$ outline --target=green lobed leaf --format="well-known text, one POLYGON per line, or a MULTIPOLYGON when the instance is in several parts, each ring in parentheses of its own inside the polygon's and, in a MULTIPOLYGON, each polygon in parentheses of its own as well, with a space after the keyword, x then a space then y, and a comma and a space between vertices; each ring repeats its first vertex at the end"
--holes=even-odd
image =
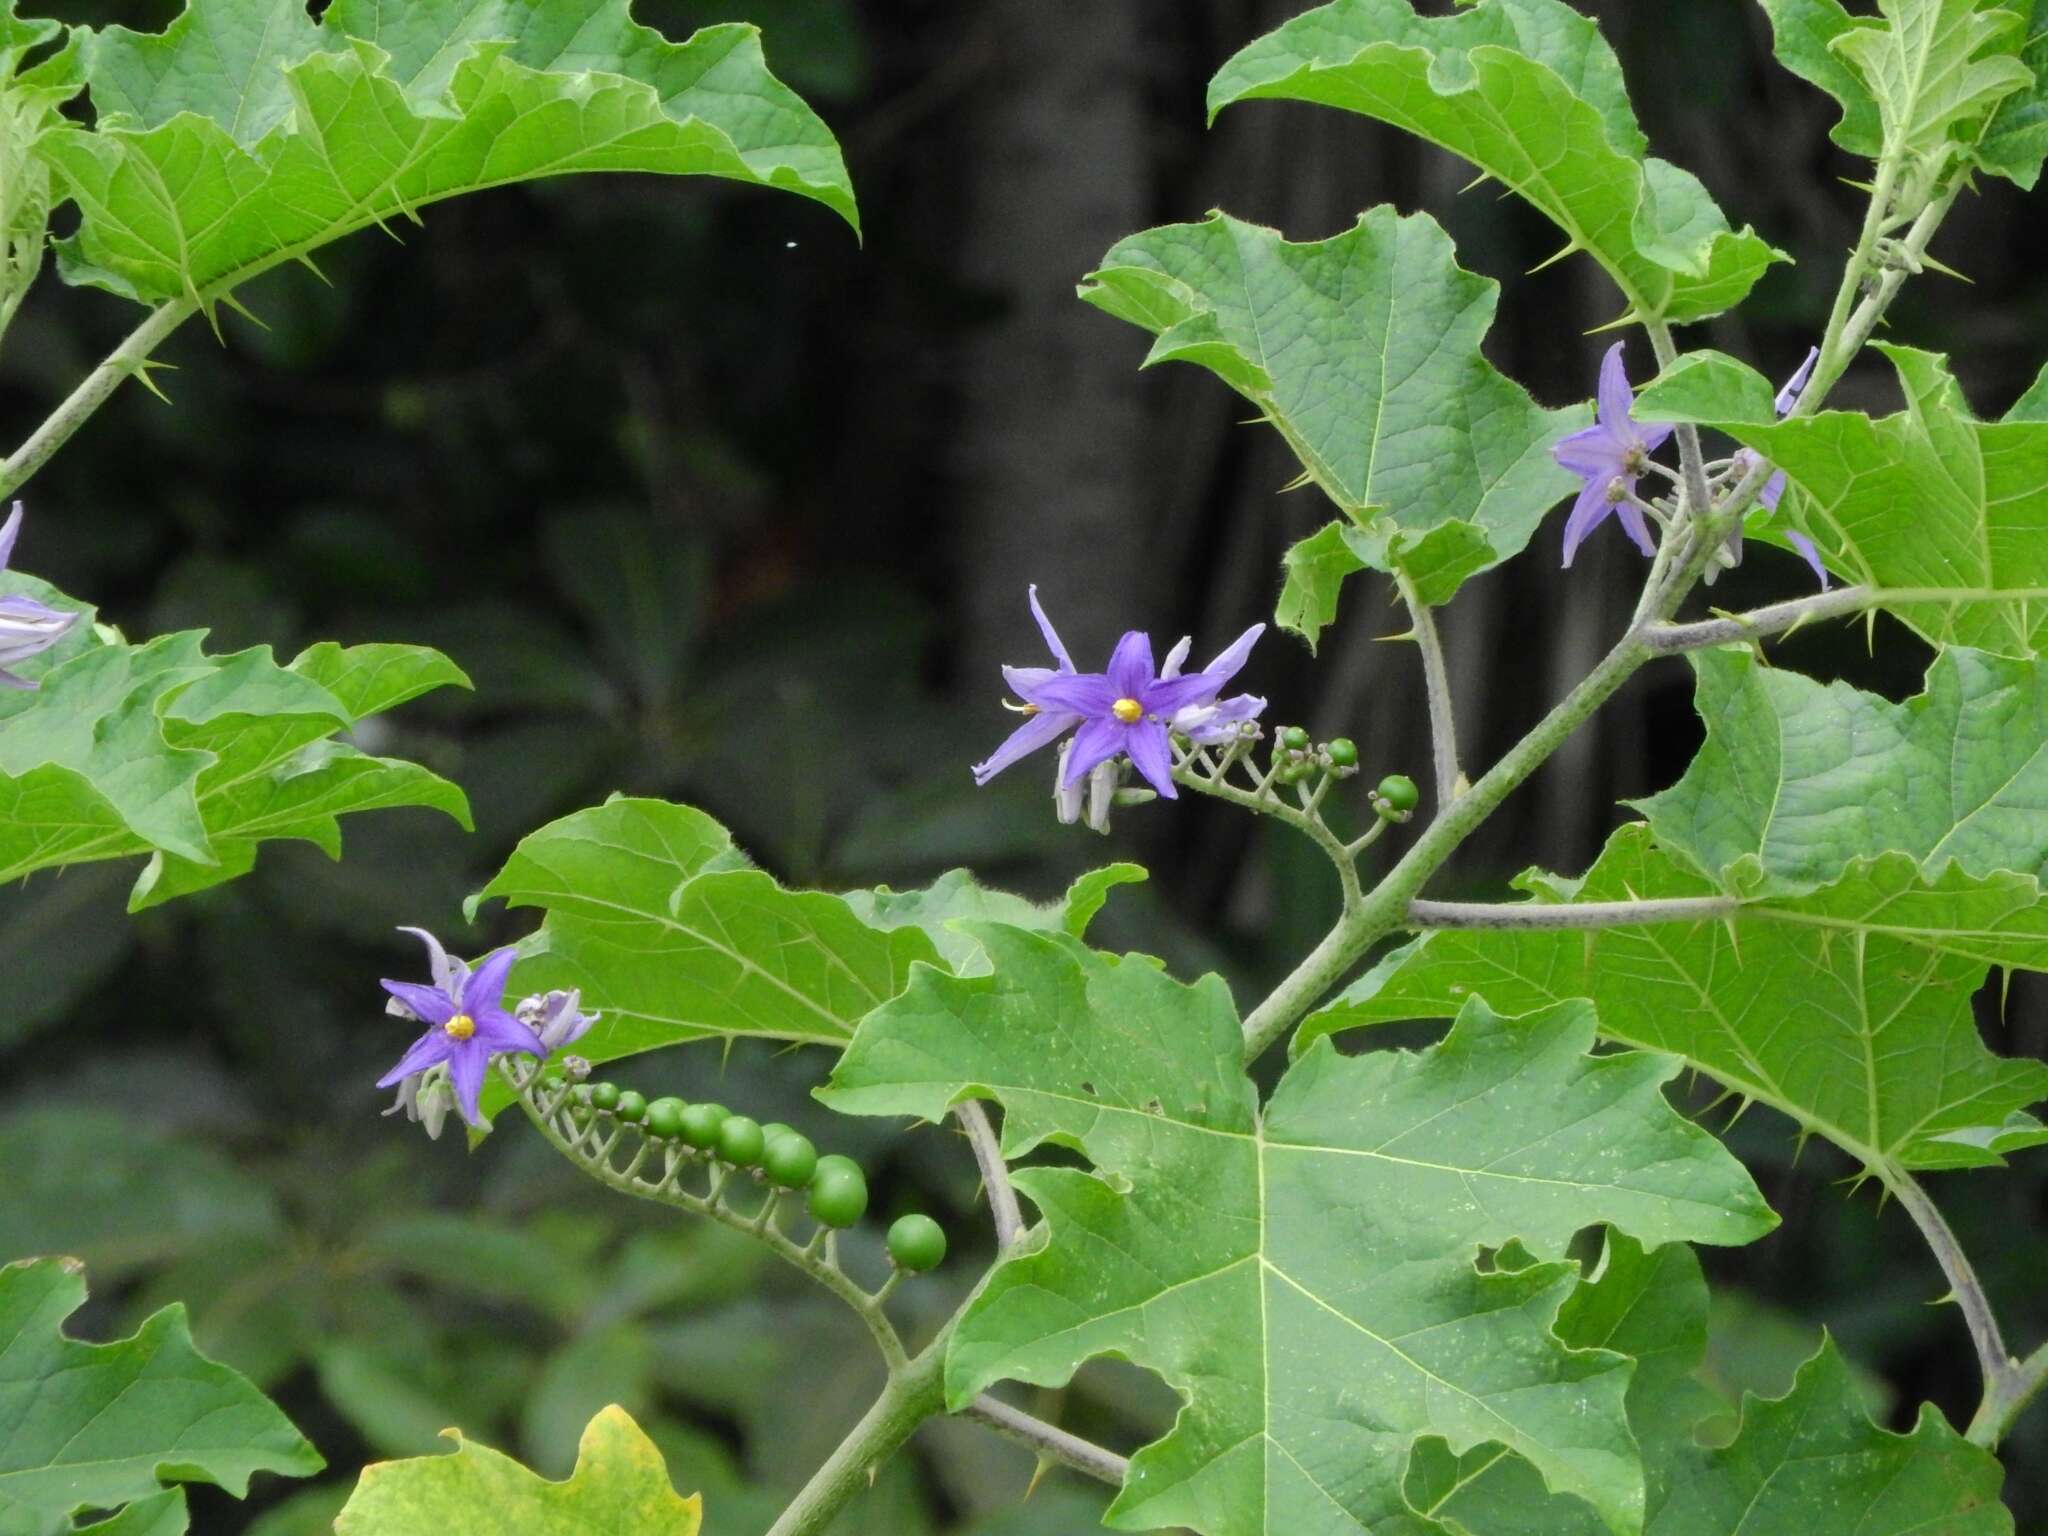
POLYGON ((2033 73, 2008 51, 2023 17, 2013 10, 1985 7, 1980 0, 1877 0, 1885 26, 1851 26, 1831 39, 1829 48, 1855 70, 1876 108, 1885 153, 1908 161, 1945 155, 1949 144, 2011 93, 2034 84, 2033 73))
POLYGON ((174 1488, 132 1503, 110 1518, 81 1528, 81 1536, 181 1536, 188 1530, 188 1515, 183 1490, 174 1488))
POLYGON ((577 1045, 578 1053, 597 1063, 704 1036, 754 1036, 806 1044, 843 1045, 862 1015, 900 991, 913 963, 939 960, 933 942, 919 926, 871 927, 842 896, 786 890, 750 866, 722 827, 699 811, 660 801, 617 798, 563 818, 522 839, 504 869, 468 903, 472 915, 483 900, 502 897, 513 907, 541 907, 547 917, 511 976, 515 989, 581 988, 584 1004, 605 1015, 577 1045))
MULTIPOLYGON (((2048 903, 2032 879, 1967 880, 1957 872, 1929 888, 1901 855, 1854 868, 1836 886, 1744 906, 1732 925, 1715 920, 1606 927, 1593 931, 1506 929, 1432 932, 1396 950, 1300 1027, 1296 1050, 1338 1031, 1387 1022, 1456 1016, 1474 997, 1507 1012, 1526 1012, 1581 997, 1594 1003, 1603 1036, 1627 1045, 1673 1053, 1743 1097, 1770 1105, 1870 1166, 1933 1169, 1995 1165, 2009 1152, 2048 1141, 2048 1130, 2025 1111, 2048 1096, 2048 1062, 1994 1057, 1983 1045, 1970 1004, 1987 971, 1981 948, 2000 941, 2032 966, 2048 965, 2048 903)), ((1654 845, 1647 828, 1622 827, 1584 880, 1560 885, 1532 873, 1521 882, 1540 902, 1657 900, 1717 894, 1714 887, 1654 845)))
POLYGON ((574 1472, 563 1482, 548 1482, 506 1456, 448 1430, 457 1447, 452 1454, 373 1464, 366 1468, 334 1527, 337 1536, 495 1536, 510 1531, 523 1536, 697 1536, 701 1521, 701 1500, 674 1492, 660 1451, 623 1409, 613 1405, 600 1411, 582 1432, 574 1472))
POLYGON ((886 887, 845 893, 844 899, 863 921, 878 929, 919 928, 930 939, 944 965, 957 974, 985 974, 988 962, 980 945, 957 920, 996 921, 1035 931, 1062 931, 1081 939, 1115 886, 1144 881, 1148 873, 1133 863, 1116 863, 1079 876, 1061 900, 1044 905, 978 884, 969 870, 952 870, 925 888, 901 893, 886 887))
POLYGON ((1882 28, 1883 22, 1877 17, 1850 15, 1838 0, 1759 0, 1772 25, 1775 55, 1785 67, 1833 97, 1842 107, 1843 117, 1831 131, 1833 141, 1848 152, 1875 159, 1883 150, 1883 133, 1876 101, 1860 74, 1834 46, 1836 40, 1856 28, 1882 28))
POLYGON ((255 273, 372 224, 390 224, 440 197, 578 170, 705 174, 790 191, 826 204, 858 228, 853 196, 837 144, 821 120, 767 70, 756 28, 738 24, 707 27, 680 44, 630 20, 627 0, 417 0, 406 5, 340 0, 315 24, 298 0, 193 0, 161 35, 113 27, 86 35, 84 56, 98 123, 47 134, 39 146, 82 211, 79 231, 59 245, 62 275, 147 303, 190 299, 209 303, 255 273))
POLYGON ((1974 646, 2010 655, 2035 656, 2048 638, 2048 424, 2034 422, 2024 404, 2002 423, 1977 421, 1940 355, 1879 343, 1897 370, 1908 404, 1900 414, 1874 420, 1860 413, 1830 411, 1780 422, 1769 416, 1693 417, 1687 400, 1657 384, 1646 390, 1647 408, 1669 419, 1697 419, 1754 448, 1785 471, 1802 491, 1802 519, 1829 567, 1890 595, 1882 605, 1933 643, 1974 646))
POLYGON ((2006 96, 1994 109, 1979 140, 1976 153, 1977 162, 1991 172, 2007 177, 2025 190, 2032 190, 2038 182, 2044 159, 2048 159, 2048 8, 2043 8, 2040 0, 2013 0, 2008 9, 2034 8, 2024 33, 2015 36, 2018 60, 2031 74, 2031 83, 2006 96))
MULTIPOLYGON (((0 1266, 0 1526, 22 1536, 51 1536, 68 1529, 72 1512, 153 1499, 166 1481, 212 1483, 241 1498, 256 1471, 306 1477, 322 1469, 323 1459, 276 1408, 239 1374, 200 1355, 192 1346, 182 1305, 154 1313, 131 1338, 101 1345, 75 1341, 61 1333, 62 1324, 86 1299, 85 1283, 75 1259, 33 1259, 0 1266)), ((160 1501, 150 1522, 115 1528, 127 1536, 170 1530, 160 1501)))
POLYGON ((1662 844, 1716 878, 1746 858, 1756 865, 1736 880, 1748 893, 1804 890, 1836 879, 1851 861, 1891 851, 1906 853, 1932 876, 1951 860, 1973 876, 2008 871, 2038 877, 2048 870, 2048 666, 1953 647, 1939 654, 1927 672, 1925 691, 1904 703, 1762 665, 1747 651, 1732 647, 1695 652, 1696 707, 1706 727, 1705 743, 1677 785, 1637 803, 1662 844))
POLYGON ((326 642, 281 668, 265 646, 218 658, 202 653, 199 632, 183 632, 135 646, 97 641, 64 657, 42 675, 40 690, 0 698, 0 881, 52 866, 148 855, 129 902, 135 910, 247 873, 262 842, 282 838, 306 839, 338 857, 341 814, 395 806, 433 807, 468 825, 468 806, 459 788, 416 764, 369 756, 333 738, 421 691, 468 681, 446 657, 421 647, 380 645, 346 648, 326 642))
POLYGON ((2006 422, 2025 422, 2048 423, 2048 365, 2044 367, 2034 382, 2013 405, 2002 419, 2006 422))
POLYGON ((1677 322, 1707 318, 1739 302, 1773 261, 1785 259, 1751 231, 1733 232, 1695 177, 1646 153, 1646 142, 1629 105, 1618 62, 1593 23, 1561 0, 1486 0, 1445 17, 1422 17, 1407 0, 1337 0, 1298 17, 1238 52, 1217 74, 1208 90, 1211 116, 1240 100, 1288 98, 1336 106, 1382 120, 1457 153, 1537 207, 1611 275, 1635 316, 1677 322))
POLYGON ((1318 1530, 1414 1530, 1402 1483, 1418 1439, 1437 1436, 1455 1455, 1486 1441, 1508 1444, 1556 1489, 1586 1498, 1617 1533, 1640 1526, 1644 1486, 1622 1407, 1630 1365, 1615 1353, 1569 1351, 1550 1327, 1575 1282, 1563 1249, 1583 1226, 1608 1220, 1654 1244, 1679 1239, 1745 1243, 1775 1220, 1745 1175, 1710 1136, 1674 1114, 1659 1093, 1677 1064, 1641 1054, 1587 1058, 1595 1019, 1583 1003, 1508 1020, 1475 1003, 1436 1049, 1345 1058, 1323 1043, 1297 1060, 1262 1109, 1242 1066, 1240 1024, 1220 979, 1182 986, 1147 958, 1102 956, 1068 937, 973 924, 994 973, 972 978, 920 970, 903 996, 868 1017, 820 1096, 841 1112, 939 1119, 962 1097, 990 1097, 1003 1104, 1003 1154, 1013 1161, 1049 1141, 1078 1150, 1094 1169, 1024 1167, 1015 1182, 1042 1215, 1028 1248, 996 1269, 966 1313, 948 1351, 948 1394, 960 1403, 997 1379, 1063 1384, 1085 1359, 1115 1353, 1160 1373, 1186 1403, 1170 1435, 1138 1452, 1109 1522, 1124 1529, 1179 1525, 1214 1536, 1318 1530), (1516 1237, 1529 1251, 1527 1267, 1479 1269, 1475 1257, 1516 1237))
MULTIPOLYGON (((1385 205, 1366 212, 1348 233, 1304 244, 1218 213, 1201 223, 1165 226, 1130 237, 1111 249, 1080 291, 1085 300, 1156 335, 1145 364, 1183 360, 1207 367, 1261 410, 1347 521, 1340 555, 1325 532, 1315 543, 1312 597, 1282 597, 1280 621, 1311 639, 1328 619, 1344 559, 1422 578, 1428 603, 1446 602, 1465 578, 1521 552, 1543 516, 1575 483, 1551 458, 1551 445, 1591 419, 1585 407, 1546 412, 1484 358, 1480 348, 1497 303, 1499 285, 1458 268, 1450 239, 1427 214, 1403 218, 1385 205), (1446 539, 1460 548, 1447 560, 1446 539)), ((1290 583, 1301 561, 1289 556, 1290 583)))
MULTIPOLYGON (((1597 1277, 1582 1284, 1559 1314, 1558 1333, 1578 1348, 1614 1348, 1638 1360, 1627 1398, 1630 1422, 1643 1451, 1649 1491, 1645 1536, 1750 1536, 1783 1531, 1813 1536, 2004 1536, 2014 1524, 1997 1500, 2003 1472, 1993 1455, 1968 1444, 1928 1405, 1911 1435, 1891 1434, 1871 1422, 1847 1363, 1830 1340, 1800 1368, 1785 1398, 1746 1398, 1740 1429, 1727 1444, 1700 1444, 1701 1420, 1727 1406, 1696 1378, 1706 1346, 1707 1295, 1696 1257, 1680 1243, 1651 1251, 1610 1232, 1597 1277)), ((1493 1449, 1453 1461, 1439 1456, 1426 1483, 1411 1477, 1411 1503, 1459 1531, 1498 1536, 1600 1536, 1601 1527, 1583 1502, 1549 1494, 1522 1468, 1493 1449)))

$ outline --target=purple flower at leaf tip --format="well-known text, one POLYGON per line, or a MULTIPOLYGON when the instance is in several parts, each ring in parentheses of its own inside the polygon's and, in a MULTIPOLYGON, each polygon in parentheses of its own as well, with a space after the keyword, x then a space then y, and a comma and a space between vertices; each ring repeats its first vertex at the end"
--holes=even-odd
POLYGON ((1632 502, 1637 481, 1649 463, 1649 457, 1674 431, 1672 424, 1638 425, 1631 416, 1634 397, 1623 365, 1623 343, 1615 343, 1605 355, 1600 374, 1595 424, 1563 438, 1551 450, 1559 465, 1585 482, 1565 525, 1562 565, 1568 569, 1581 542, 1610 515, 1617 515, 1627 535, 1646 556, 1656 550, 1642 510, 1632 502))
MULTIPOLYGON (((50 649, 68 632, 80 614, 56 609, 24 594, 0 595, 0 686, 33 691, 40 683, 13 675, 7 668, 50 649)), ((7 568, 23 519, 23 504, 17 499, 0 530, 0 572, 7 568)))
POLYGON ((377 1084, 385 1088, 445 1063, 459 1111, 469 1125, 482 1128, 478 1099, 490 1058, 498 1054, 519 1051, 544 1059, 549 1050, 536 1033, 504 1010, 501 999, 507 977, 517 953, 509 945, 489 955, 462 980, 458 990, 385 979, 381 985, 429 1028, 377 1084))
MULTIPOLYGON (((1200 673, 1176 675, 1187 654, 1185 641, 1170 654, 1164 671, 1155 666, 1149 635, 1133 630, 1121 638, 1104 673, 1080 674, 1038 602, 1035 587, 1030 590, 1031 608, 1057 664, 1056 668, 1003 668, 1006 681, 1022 700, 1030 716, 986 761, 973 767, 976 783, 983 784, 1016 761, 1074 731, 1057 780, 1060 790, 1072 789, 1097 767, 1125 754, 1142 777, 1164 798, 1178 798, 1172 779, 1170 733, 1183 711, 1216 706, 1218 693, 1242 667, 1264 626, 1252 626, 1200 673)), ((1246 698, 1231 703, 1254 713, 1264 703, 1246 698)), ((1196 728, 1213 723, 1213 715, 1192 721, 1196 728)))

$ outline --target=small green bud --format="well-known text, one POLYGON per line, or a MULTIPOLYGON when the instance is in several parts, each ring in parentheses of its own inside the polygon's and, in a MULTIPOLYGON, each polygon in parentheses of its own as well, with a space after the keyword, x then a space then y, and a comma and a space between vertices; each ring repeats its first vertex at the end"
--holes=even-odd
POLYGON ((1286 749, 1292 751, 1304 751, 1311 745, 1311 737, 1309 732, 1301 726, 1288 726, 1279 733, 1279 744, 1286 749))

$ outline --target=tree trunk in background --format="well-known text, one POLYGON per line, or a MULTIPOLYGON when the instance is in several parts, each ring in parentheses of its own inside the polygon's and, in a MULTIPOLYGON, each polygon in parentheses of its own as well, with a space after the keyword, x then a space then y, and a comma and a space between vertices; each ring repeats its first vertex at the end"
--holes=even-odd
POLYGON ((1137 7, 1086 0, 1001 0, 981 13, 997 60, 967 102, 969 196, 962 278, 1002 310, 972 334, 959 374, 964 398, 955 452, 959 476, 958 532, 968 634, 961 679, 980 695, 1002 661, 1038 664, 1043 650, 1026 611, 1024 586, 1037 580, 1078 656, 1094 654, 1136 619, 1155 580, 1141 567, 1147 539, 1142 454, 1143 411, 1132 356, 1110 343, 1108 322, 1073 297, 1075 284, 1116 240, 1144 225, 1149 198, 1143 32, 1137 7))

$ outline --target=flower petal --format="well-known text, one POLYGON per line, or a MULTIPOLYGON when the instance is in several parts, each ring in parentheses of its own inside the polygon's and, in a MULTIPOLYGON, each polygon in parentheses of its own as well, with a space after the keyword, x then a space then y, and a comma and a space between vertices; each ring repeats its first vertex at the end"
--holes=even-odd
POLYGON ((48 624, 59 624, 66 629, 78 618, 78 612, 57 609, 26 594, 0 595, 0 619, 48 624))
POLYGON ((1813 569, 1819 579, 1823 593, 1830 589, 1829 575, 1813 542, 1808 537, 1796 530, 1786 529, 1786 536, 1809 566, 1813 569))
POLYGON ((381 984, 388 993, 406 1005, 422 1021, 438 1026, 454 1016, 458 1010, 458 1001, 436 987, 421 984, 384 979, 381 984))
POLYGON ((1105 669, 1106 680, 1114 692, 1113 698, 1139 698, 1144 688, 1153 683, 1157 677, 1149 635, 1139 631, 1129 631, 1120 639, 1105 669))
POLYGON ((1570 434, 1553 446, 1553 458, 1567 471, 1589 479, 1598 478, 1602 483, 1621 472, 1626 451, 1605 428, 1595 425, 1570 434))
POLYGON ((11 511, 4 524, 0 524, 0 570, 5 570, 8 566, 24 514, 22 501, 18 499, 13 502, 11 511))
POLYGON ((1029 718, 1004 741, 987 760, 973 766, 972 771, 977 786, 984 785, 997 774, 1029 754, 1049 745, 1082 720, 1080 715, 1071 713, 1040 713, 1029 718))
POLYGON ((1076 784, 1091 770, 1124 750, 1129 728, 1112 718, 1090 720, 1081 725, 1076 734, 1061 780, 1062 785, 1076 784))
POLYGON ((1029 605, 1049 650, 1055 658, 1060 670, 1067 673, 1073 673, 1077 670, 1061 640, 1039 602, 1036 585, 1032 584, 1027 588, 1029 605))
POLYGON ((517 950, 512 946, 505 946, 489 954, 480 962, 464 985, 462 995, 466 1012, 474 1019, 486 1012, 501 1009, 508 974, 517 958, 517 950))
POLYGON ((441 1062, 447 1060, 456 1043, 438 1025, 416 1040, 396 1065, 378 1080, 376 1087, 385 1088, 441 1062))
POLYGON ((1178 677, 1191 649, 1191 636, 1183 636, 1169 652, 1159 671, 1159 677, 1164 680, 1170 680, 1178 677))
POLYGON ((545 1059, 550 1050, 532 1029, 501 1009, 483 1009, 473 1016, 475 1027, 473 1039, 483 1041, 492 1053, 521 1052, 545 1059))
POLYGON ((1781 418, 1790 414, 1807 386, 1820 355, 1820 349, 1816 346, 1810 348, 1807 356, 1775 398, 1776 413, 1781 418))
POLYGON ((1043 710, 1099 718, 1108 716, 1115 701, 1124 695, 1119 693, 1110 679, 1102 674, 1064 674, 1053 677, 1035 689, 1033 701, 1043 710))
POLYGON ((1213 680, 1219 692, 1244 666, 1255 644, 1262 636, 1266 626, 1261 623, 1251 626, 1203 669, 1204 673, 1213 680))
POLYGON ((1577 549, 1585 538, 1611 513, 1613 504, 1608 500, 1606 483, 1595 481, 1587 484, 1580 493, 1565 526, 1562 565, 1568 570, 1571 566, 1577 549))
POLYGON ((1622 436, 1630 432, 1633 398, 1624 363, 1624 342, 1615 342, 1603 357, 1598 390, 1598 422, 1611 434, 1622 436))
POLYGON ((1001 668, 1003 677, 1010 690, 1026 703, 1034 703, 1036 690, 1052 679, 1065 675, 1053 668, 1031 667, 1015 667, 1006 665, 1001 668))
POLYGON ((1757 494, 1757 501, 1771 511, 1777 510, 1788 483, 1788 477, 1784 471, 1778 471, 1769 478, 1757 494))
POLYGON ((468 966, 459 960, 452 960, 436 936, 422 928, 401 926, 396 931, 411 935, 421 940, 427 948, 431 975, 436 986, 453 998, 461 997, 461 986, 468 974, 468 966))
POLYGON ((474 1128, 483 1128, 478 1102, 487 1066, 487 1050, 477 1038, 458 1045, 448 1056, 450 1082, 454 1091, 458 1110, 465 1122, 474 1128))
POLYGON ((38 681, 24 678, 0 669, 0 686, 25 691, 38 691, 41 685, 38 681))
POLYGON ((1147 715, 1170 717, 1187 705, 1211 702, 1222 684, 1211 673, 1203 672, 1165 681, 1150 682, 1135 695, 1143 706, 1147 715))
POLYGON ((1177 789, 1171 776, 1171 754, 1166 726, 1148 718, 1129 728, 1125 748, 1139 774, 1165 799, 1177 799, 1177 789))
POLYGON ((1667 441, 1675 431, 1675 424, 1670 423, 1637 424, 1636 430, 1643 449, 1646 453, 1653 453, 1667 441))
POLYGON ((1655 543, 1649 531, 1646 519, 1640 507, 1626 501, 1616 505, 1615 509, 1619 522, 1629 537, 1645 556, 1655 556, 1655 543))

